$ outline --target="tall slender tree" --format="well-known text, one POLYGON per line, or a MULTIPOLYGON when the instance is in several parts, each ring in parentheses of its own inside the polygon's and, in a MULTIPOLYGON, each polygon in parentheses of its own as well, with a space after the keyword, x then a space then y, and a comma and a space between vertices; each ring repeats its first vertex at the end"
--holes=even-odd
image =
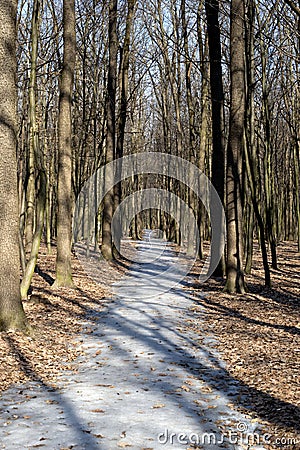
POLYGON ((24 329, 26 325, 25 316, 20 297, 19 221, 16 154, 17 138, 17 120, 16 107, 17 103, 16 86, 16 24, 17 0, 0 0, 0 15, 1 19, 0 28, 0 145, 1 149, 0 156, 0 330, 11 329, 24 329))
MULTIPOLYGON (((125 34, 123 45, 120 56, 120 63, 119 86, 120 98, 119 115, 117 125, 116 152, 116 159, 123 158, 124 149, 125 131, 127 119, 128 107, 129 75, 130 59, 130 45, 134 15, 136 3, 137 0, 127 0, 127 12, 125 34)), ((118 207, 121 200, 121 183, 117 183, 114 187, 114 211, 118 207)), ((120 248, 120 242, 121 236, 115 236, 115 244, 116 248, 120 248)), ((121 170, 120 164, 118 170, 121 170)))
MULTIPOLYGON (((113 161, 115 155, 116 139, 115 132, 116 134, 116 89, 117 67, 117 54, 118 50, 117 29, 117 0, 110 0, 109 5, 109 65, 107 87, 107 126, 106 149, 106 165, 113 161)), ((102 243, 101 250, 103 257, 107 260, 113 260, 112 234, 111 225, 113 213, 114 199, 114 189, 112 188, 105 196, 103 202, 102 238, 102 243)), ((112 181, 113 174, 109 167, 104 174, 107 182, 112 181)))
MULTIPOLYGON (((213 146, 212 159, 212 183, 218 194, 222 203, 224 203, 225 189, 225 151, 224 136, 225 132, 224 127, 224 98, 222 74, 221 51, 220 29, 219 20, 219 0, 206 0, 205 4, 207 20, 207 26, 209 53, 210 69, 211 110, 212 118, 212 142, 213 146)), ((223 256, 214 272, 214 276, 223 277, 224 273, 224 259, 223 256)))
POLYGON ((34 227, 35 197, 36 166, 39 143, 38 140, 38 132, 36 106, 37 76, 38 43, 39 39, 40 11, 41 5, 39 0, 34 0, 32 8, 31 33, 31 44, 29 88, 29 115, 30 127, 29 134, 28 169, 28 178, 26 196, 27 207, 26 216, 25 240, 27 252, 31 250, 34 227))
POLYGON ((243 264, 243 238, 242 215, 242 166, 244 135, 245 107, 245 44, 244 21, 245 14, 244 5, 244 0, 231 0, 230 35, 230 73, 231 77, 230 98, 230 107, 229 140, 227 160, 227 177, 226 181, 227 185, 226 207, 227 211, 227 257, 226 266, 227 278, 225 290, 231 293, 241 293, 245 292, 245 288, 243 264))
MULTIPOLYGON (((254 45, 255 23, 255 0, 249 0, 247 3, 245 39, 246 55, 245 61, 247 74, 246 118, 245 143, 245 163, 253 211, 256 218, 259 231, 259 237, 265 275, 265 285, 270 288, 271 282, 269 264, 267 251, 265 229, 259 203, 259 195, 257 178, 257 160, 255 152, 255 118, 254 95, 254 45)), ((253 242, 254 224, 254 217, 249 216, 246 256, 245 273, 250 273, 252 265, 253 242)))
POLYGON ((58 130, 59 138, 58 161, 57 212, 57 244, 56 277, 54 287, 73 287, 71 264, 71 232, 72 210, 72 192, 71 188, 72 170, 72 124, 71 107, 74 75, 76 55, 75 12, 75 0, 64 0, 63 5, 63 39, 64 43, 63 64, 61 76, 59 106, 58 130))

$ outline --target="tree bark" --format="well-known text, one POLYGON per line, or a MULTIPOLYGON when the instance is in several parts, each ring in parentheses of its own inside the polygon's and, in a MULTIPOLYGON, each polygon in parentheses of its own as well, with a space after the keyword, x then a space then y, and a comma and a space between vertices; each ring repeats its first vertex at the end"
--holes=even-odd
POLYGON ((75 4, 74 0, 64 0, 63 7, 63 39, 64 43, 63 66, 61 77, 59 105, 58 131, 59 139, 58 164, 57 209, 57 247, 56 270, 56 279, 53 287, 73 287, 72 273, 71 268, 71 233, 72 211, 72 192, 71 188, 72 170, 72 122, 71 109, 73 85, 76 55, 75 19, 75 4))
MULTIPOLYGON (((197 14, 197 35, 200 58, 200 68, 202 77, 201 88, 201 101, 200 124, 199 133, 200 137, 198 167, 205 174, 205 161, 207 152, 209 136, 210 111, 210 107, 207 100, 209 97, 209 89, 210 79, 209 74, 210 68, 208 58, 209 49, 208 48, 208 37, 206 31, 204 42, 202 37, 203 31, 201 16, 201 11, 203 7, 203 0, 199 2, 197 14)), ((205 210, 203 204, 200 202, 198 210, 198 222, 200 237, 199 254, 199 258, 203 259, 204 255, 203 250, 204 230, 205 222, 205 210)))
MULTIPOLYGON (((119 76, 120 80, 119 84, 120 98, 120 105, 117 129, 116 150, 116 159, 122 158, 123 154, 125 134, 125 130, 127 118, 128 101, 129 67, 130 45, 131 36, 136 0, 127 0, 127 8, 126 27, 123 47, 121 51, 120 74, 119 76)), ((114 187, 114 210, 116 210, 120 203, 121 199, 121 183, 117 183, 114 187)), ((120 248, 121 233, 114 237, 120 242, 115 242, 116 247, 120 248)), ((119 162, 118 168, 120 174, 121 171, 121 164, 119 162)), ((121 224, 118 223, 119 229, 121 228, 121 224)))
POLYGON ((17 103, 16 82, 16 24, 17 0, 0 0, 0 15, 1 19, 0 30, 0 145, 1 149, 0 156, 0 330, 15 329, 26 329, 26 320, 20 297, 20 264, 19 241, 19 220, 16 153, 17 139, 17 120, 16 107, 17 103))
POLYGON ((299 168, 300 164, 299 162, 300 156, 300 149, 298 143, 299 142, 296 142, 293 151, 294 149, 294 155, 293 153, 294 159, 295 174, 296 200, 296 206, 297 228, 297 239, 298 251, 300 254, 300 192, 299 188, 300 184, 299 179, 300 172, 299 168))
POLYGON ((40 185, 37 197, 37 220, 35 232, 33 236, 30 256, 24 272, 21 284, 21 299, 26 301, 28 292, 35 269, 38 257, 41 239, 44 226, 45 207, 46 201, 46 174, 42 171, 40 171, 40 185))
MULTIPOLYGON (((219 0, 206 0, 205 4, 207 20, 207 25, 209 52, 210 68, 211 107, 212 121, 212 140, 213 144, 212 161, 212 175, 211 180, 220 198, 222 204, 224 204, 225 190, 225 165, 224 122, 224 99, 222 75, 221 54, 220 29, 219 22, 219 0)), ((215 270, 213 275, 217 277, 224 277, 224 259, 223 257, 215 270)))
MULTIPOLYGON (((118 49, 117 32, 117 0, 110 0, 109 5, 109 61, 107 103, 107 128, 106 151, 106 165, 113 161, 115 153, 115 138, 116 126, 115 122, 116 98, 116 86, 117 64, 117 53, 118 49)), ((103 202, 102 236, 101 253, 106 260, 113 260, 112 232, 111 225, 113 213, 114 201, 114 189, 112 188, 105 196, 103 202)), ((108 182, 112 181, 113 175, 111 168, 106 168, 105 175, 106 181, 108 182)))
POLYGON ((242 216, 242 166, 244 135, 245 105, 245 56, 244 27, 244 0, 232 0, 231 4, 230 55, 230 69, 231 81, 230 96, 231 100, 230 109, 230 119, 229 140, 227 160, 227 205, 227 252, 226 271, 227 277, 225 291, 232 293, 245 293, 245 287, 243 265, 243 239, 242 216))
POLYGON ((38 153, 38 132, 36 112, 36 93, 38 45, 39 32, 40 10, 41 6, 39 0, 34 0, 33 7, 31 25, 31 62, 29 88, 29 119, 30 123, 29 128, 29 144, 28 167, 28 180, 26 194, 26 201, 27 205, 26 212, 25 243, 27 253, 31 249, 34 230, 35 200, 36 157, 38 153))

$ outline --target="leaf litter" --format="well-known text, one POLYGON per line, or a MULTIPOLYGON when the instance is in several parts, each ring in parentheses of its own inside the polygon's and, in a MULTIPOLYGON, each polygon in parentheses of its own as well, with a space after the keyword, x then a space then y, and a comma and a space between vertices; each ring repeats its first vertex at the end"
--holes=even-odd
MULTIPOLYGON (((196 277, 201 268, 199 262, 194 266, 185 288, 197 299, 199 290, 206 295, 193 308, 194 320, 199 315, 199 320, 188 321, 185 325, 195 331, 199 330, 199 343, 213 334, 217 337, 216 345, 226 363, 229 374, 241 383, 244 396, 250 403, 250 407, 240 405, 240 409, 253 417, 252 422, 260 422, 273 439, 289 439, 289 445, 284 448, 296 449, 300 440, 299 431, 299 347, 300 322, 299 318, 300 278, 299 256, 294 243, 284 243, 279 246, 279 271, 272 271, 273 289, 263 289, 263 268, 257 250, 254 254, 254 268, 251 276, 247 276, 249 291, 246 295, 231 296, 223 292, 223 286, 220 281, 211 280, 204 285, 197 285, 196 277), (205 321, 200 317, 205 311, 205 321)), ((17 332, 0 332, 0 391, 6 390, 10 385, 35 380, 40 380, 55 388, 58 374, 64 369, 76 371, 76 359, 84 353, 78 347, 77 337, 82 330, 82 320, 91 309, 102 310, 110 300, 110 293, 107 287, 110 283, 112 274, 107 273, 100 286, 87 278, 76 259, 73 260, 74 278, 77 290, 68 289, 53 291, 43 275, 54 276, 55 254, 48 255, 43 247, 38 262, 38 270, 33 279, 31 298, 23 304, 34 334, 28 336, 17 332)), ((264 448, 279 448, 273 442, 264 448)), ((126 269, 118 268, 120 278, 126 269)), ((116 275, 116 265, 111 270, 116 275)), ((94 332, 91 326, 90 333, 94 332)))
MULTIPOLYGON (((271 270, 272 288, 264 288, 264 273, 257 243, 255 243, 252 274, 246 276, 248 292, 242 295, 230 295, 224 292, 224 281, 212 279, 203 284, 198 283, 197 279, 203 266, 198 260, 185 281, 185 287, 194 297, 196 305, 191 308, 195 317, 199 317, 198 321, 191 321, 187 326, 199 335, 199 344, 203 343, 206 338, 210 339, 213 334, 216 338, 214 344, 225 362, 229 375, 240 382, 241 390, 241 403, 239 408, 242 412, 246 412, 252 416, 252 423, 260 423, 264 431, 271 436, 271 444, 264 447, 268 449, 285 448, 291 450, 300 448, 300 293, 300 255, 295 242, 283 242, 278 247, 278 262, 279 270, 271 270)), ((236 407, 236 403, 231 406, 236 407)))

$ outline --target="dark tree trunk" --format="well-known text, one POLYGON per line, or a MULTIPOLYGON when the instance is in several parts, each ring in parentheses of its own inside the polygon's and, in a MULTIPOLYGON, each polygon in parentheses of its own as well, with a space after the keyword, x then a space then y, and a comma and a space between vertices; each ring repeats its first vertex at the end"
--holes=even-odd
MULTIPOLYGON (((219 22, 219 0, 206 0, 205 4, 207 20, 207 25, 209 52, 210 68, 210 84, 212 108, 212 140, 213 144, 212 161, 212 175, 211 180, 220 198, 222 204, 224 204, 225 190, 225 178, 224 129, 224 98, 222 77, 221 54, 220 29, 219 22)), ((224 277, 224 259, 223 257, 215 270, 213 275, 217 277, 224 277)))
MULTIPOLYGON (((127 119, 128 99, 129 68, 130 43, 136 0, 127 0, 127 8, 126 27, 123 47, 120 56, 120 74, 119 76, 120 80, 119 84, 120 94, 120 106, 117 129, 116 152, 116 159, 122 158, 124 145, 126 123, 127 119)), ((117 183, 114 187, 114 211, 119 206, 121 199, 121 183, 117 183)), ((115 242, 116 247, 120 248, 121 233, 114 237, 120 242, 115 242)), ((118 166, 119 174, 121 171, 121 163, 118 166)), ((121 224, 118 224, 120 232, 121 224)))

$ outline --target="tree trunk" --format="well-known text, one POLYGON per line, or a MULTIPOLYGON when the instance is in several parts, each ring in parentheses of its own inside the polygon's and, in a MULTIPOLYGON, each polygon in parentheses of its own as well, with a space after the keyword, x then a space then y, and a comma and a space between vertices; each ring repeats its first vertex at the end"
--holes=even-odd
POLYGON ((35 232, 33 236, 30 256, 22 279, 21 286, 21 299, 23 300, 27 299, 28 292, 34 272, 36 265, 43 230, 44 226, 45 206, 46 200, 46 176, 44 172, 40 170, 40 185, 38 194, 37 199, 37 220, 35 232))
POLYGON ((225 291, 232 293, 244 293, 245 289, 243 265, 243 245, 242 208, 242 165, 244 134, 245 106, 245 68, 244 55, 245 51, 244 34, 244 0, 232 0, 231 5, 230 53, 230 64, 231 84, 230 95, 231 99, 230 110, 230 119, 229 140, 227 162, 227 254, 226 269, 227 277, 225 291))
POLYGON ((71 233, 72 211, 72 193, 71 188, 72 166, 72 135, 71 104, 76 54, 75 17, 75 4, 74 0, 64 0, 63 7, 63 37, 64 43, 63 66, 61 77, 59 105, 58 131, 59 137, 58 166, 57 208, 57 247, 56 270, 56 279, 53 287, 73 287, 72 273, 71 268, 71 233))
MULTIPOLYGON (((188 26, 186 16, 186 9, 185 4, 186 0, 182 0, 180 9, 181 15, 182 27, 184 46, 185 79, 186 97, 188 113, 189 131, 189 149, 188 153, 190 162, 195 164, 197 156, 196 153, 196 138, 195 115, 195 105, 193 99, 191 77, 192 67, 191 58, 189 53, 188 30, 188 26)), ((196 207, 196 203, 192 194, 192 190, 187 187, 187 199, 189 207, 193 210, 194 214, 197 215, 196 207)), ((194 255, 194 242, 189 238, 187 249, 187 255, 194 255)), ((193 226, 192 223, 188 223, 188 234, 189 236, 193 226)), ((199 245, 197 251, 198 254, 201 243, 201 233, 199 233, 199 245)), ((194 187, 196 180, 191 180, 194 187)))
POLYGON ((293 153, 294 159, 295 175, 296 205, 296 209, 297 231, 297 237, 298 251, 300 254, 300 194, 299 185, 300 187, 299 178, 300 173, 299 168, 299 160, 300 154, 299 150, 299 145, 298 140, 295 144, 294 149, 294 155, 293 153))
MULTIPOLYGON (((198 7, 197 18, 197 34, 201 68, 200 68, 202 77, 201 90, 201 103, 200 126, 199 132, 200 136, 199 153, 199 157, 198 168, 205 174, 205 162, 208 144, 209 132, 209 122, 210 108, 207 100, 209 97, 209 82, 210 84, 208 55, 209 51, 208 46, 208 37, 206 31, 204 43, 202 38, 203 30, 201 19, 201 12, 203 5, 201 0, 198 7)), ((198 210, 198 224, 200 236, 199 255, 200 260, 204 258, 203 249, 204 232, 205 212, 204 206, 200 202, 198 210)))
MULTIPOLYGON (((210 74, 211 101, 212 121, 212 139, 213 143, 212 162, 212 175, 211 180, 220 198, 222 204, 224 204, 225 190, 225 178, 224 129, 224 98, 222 77, 221 54, 220 29, 219 22, 219 0, 206 0, 205 2, 207 21, 208 42, 209 46, 210 74)), ((224 277, 224 259, 223 257, 215 270, 213 275, 217 277, 224 277)))
MULTIPOLYGON (((118 49, 117 32, 117 0, 110 0, 109 5, 109 61, 107 103, 107 122, 106 157, 106 165, 113 161, 115 153, 115 133, 116 129, 115 120, 116 98, 116 86, 117 64, 117 53, 118 49)), ((105 196, 103 202, 102 236, 101 253, 106 260, 113 260, 112 234, 111 225, 113 213, 114 201, 114 189, 112 188, 105 196)), ((114 175, 111 169, 107 168, 105 171, 105 178, 108 183, 111 181, 114 175)))
MULTIPOLYGON (((266 47, 266 44, 261 35, 260 37, 261 67, 262 76, 261 74, 262 92, 262 113, 264 121, 263 125, 264 127, 264 147, 265 151, 263 160, 264 184, 265 206, 266 233, 270 245, 271 253, 272 268, 277 270, 277 252, 276 250, 277 244, 274 197, 275 192, 274 187, 274 177, 272 163, 272 157, 274 153, 274 147, 271 129, 271 107, 269 99, 269 87, 267 81, 267 70, 268 72, 267 63, 268 51, 266 47)), ((260 21, 258 16, 259 25, 261 29, 260 21)))
POLYGON ((27 253, 31 249, 34 226, 35 200, 35 178, 36 156, 38 152, 38 131, 36 115, 36 91, 38 44, 39 31, 40 11, 41 6, 39 0, 35 0, 33 4, 31 27, 31 62, 29 88, 29 119, 30 123, 29 128, 29 144, 28 167, 28 180, 26 194, 27 209, 26 212, 25 243, 27 253))
POLYGON ((26 329, 26 321, 20 297, 20 264, 19 241, 19 220, 16 153, 17 140, 17 120, 16 107, 17 103, 16 82, 16 24, 17 0, 0 0, 0 15, 1 19, 0 30, 0 142, 1 149, 0 156, 0 330, 15 329, 26 329))
POLYGON ((245 256, 245 274, 251 274, 252 263, 253 255, 253 235, 255 226, 253 205, 251 203, 247 205, 246 214, 246 235, 245 256))
MULTIPOLYGON (((271 287, 271 281, 266 242, 266 236, 264 223, 259 202, 259 194, 258 187, 261 183, 258 182, 257 161, 255 150, 255 116, 254 93, 255 80, 254 79, 254 63, 255 59, 254 52, 255 14, 255 0, 250 0, 247 5, 246 38, 246 56, 247 78, 247 100, 246 104, 247 118, 247 128, 245 131, 246 142, 245 143, 245 162, 249 185, 253 210, 256 218, 258 227, 260 244, 265 276, 265 287, 271 287)), ((250 273, 251 267, 250 256, 247 248, 245 273, 250 273)))
MULTIPOLYGON (((251 150, 251 145, 248 141, 248 145, 245 145, 245 154, 246 166, 250 188, 251 196, 253 207, 254 212, 256 217, 259 230, 260 242, 261 249, 264 269, 265 277, 265 287, 271 287, 271 281, 266 244, 265 229, 262 216, 260 212, 258 203, 257 198, 256 181, 254 171, 254 167, 253 154, 248 150, 248 146, 251 150)), ((248 268, 246 263, 246 273, 250 273, 251 266, 248 268)))
MULTIPOLYGON (((125 136, 125 130, 127 118, 128 96, 129 70, 130 43, 132 27, 136 2, 136 0, 127 0, 127 9, 126 26, 123 49, 121 53, 120 74, 120 107, 118 120, 116 150, 116 160, 123 157, 124 140, 125 136)), ((114 210, 116 210, 120 203, 121 199, 121 183, 116 183, 114 187, 114 210)), ((118 238, 119 242, 115 242, 116 248, 120 248, 120 243, 121 233, 118 233, 118 238)), ((121 172, 121 165, 119 162, 118 167, 119 173, 121 172)), ((117 178, 120 175, 116 174, 117 178)), ((118 224, 120 229, 121 224, 118 224)))

